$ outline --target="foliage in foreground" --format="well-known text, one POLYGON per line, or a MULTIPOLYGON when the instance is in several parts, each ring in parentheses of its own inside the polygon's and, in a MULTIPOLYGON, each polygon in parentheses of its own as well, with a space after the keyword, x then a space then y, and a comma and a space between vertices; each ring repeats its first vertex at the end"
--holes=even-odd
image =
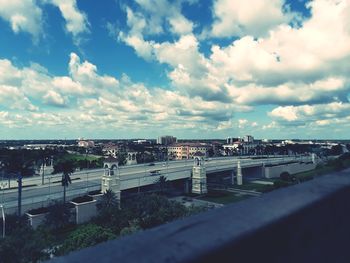
POLYGON ((92 246, 105 241, 116 238, 116 236, 110 229, 106 228, 93 224, 86 224, 88 225, 83 225, 79 227, 71 233, 63 243, 57 250, 55 254, 58 255, 62 255, 72 251, 81 249, 87 247, 92 246))
POLYGON ((123 201, 121 209, 120 209, 114 193, 109 192, 103 196, 98 206, 99 215, 88 224, 76 226, 72 225, 69 220, 71 216, 69 211, 69 207, 56 203, 49 207, 49 213, 47 214, 45 224, 34 230, 29 227, 25 218, 19 218, 15 216, 8 216, 6 221, 9 229, 8 236, 4 239, 0 239, 0 262, 13 263, 39 262, 49 258, 51 250, 56 255, 63 255, 72 251, 95 245, 102 242, 149 228, 180 218, 203 211, 203 209, 191 207, 187 208, 178 202, 168 200, 166 197, 159 195, 140 195, 128 200, 123 201))

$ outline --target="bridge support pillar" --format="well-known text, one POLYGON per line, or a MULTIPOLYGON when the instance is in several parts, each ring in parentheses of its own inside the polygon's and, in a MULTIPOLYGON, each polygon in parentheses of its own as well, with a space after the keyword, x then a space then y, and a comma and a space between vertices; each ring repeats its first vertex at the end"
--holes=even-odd
POLYGON ((317 163, 317 157, 315 153, 312 153, 311 157, 312 161, 312 163, 315 163, 313 164, 317 163))
POLYGON ((231 184, 234 185, 235 183, 235 178, 234 180, 235 176, 235 170, 232 170, 231 175, 231 184))
POLYGON ((119 207, 120 207, 121 196, 120 185, 120 176, 118 170, 118 159, 110 157, 105 160, 104 165, 104 173, 102 177, 101 186, 101 193, 105 193, 109 190, 110 190, 115 194, 118 201, 119 207))
POLYGON ((186 179, 184 183, 184 192, 185 194, 189 194, 191 189, 190 188, 190 180, 188 179, 186 179))
POLYGON ((237 163, 237 185, 242 185, 243 183, 243 178, 241 165, 239 160, 237 163))
POLYGON ((192 193, 199 194, 206 194, 207 192, 207 181, 205 165, 204 164, 204 157, 198 154, 194 156, 194 164, 192 172, 192 193))

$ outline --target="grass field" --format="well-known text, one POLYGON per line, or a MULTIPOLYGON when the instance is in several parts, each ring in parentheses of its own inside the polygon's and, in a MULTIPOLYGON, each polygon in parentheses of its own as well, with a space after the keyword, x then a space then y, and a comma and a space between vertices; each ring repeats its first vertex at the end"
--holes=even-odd
POLYGON ((225 191, 211 191, 205 196, 198 198, 198 199, 206 201, 211 202, 222 204, 227 204, 237 202, 245 199, 250 197, 251 196, 243 195, 239 195, 231 192, 225 191))

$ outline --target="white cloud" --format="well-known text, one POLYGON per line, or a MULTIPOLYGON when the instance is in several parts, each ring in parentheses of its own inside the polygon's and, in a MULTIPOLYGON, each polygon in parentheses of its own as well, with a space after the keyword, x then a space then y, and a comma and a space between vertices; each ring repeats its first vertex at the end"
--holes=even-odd
POLYGON ((45 103, 50 105, 57 106, 65 106, 66 103, 63 97, 58 93, 52 90, 49 90, 43 97, 45 103))
POLYGON ((12 1, 4 0, 0 0, 0 17, 9 22, 14 33, 26 32, 33 36, 34 41, 38 40, 42 32, 42 23, 43 25, 42 16, 42 10, 37 5, 35 0, 10 0, 12 1))
POLYGON ((282 125, 288 125, 293 124, 298 125, 303 124, 322 126, 328 125, 334 123, 338 123, 343 122, 349 119, 350 113, 350 103, 333 102, 328 104, 311 105, 277 107, 268 114, 282 125))
POLYGON ((244 119, 239 119, 238 122, 238 127, 242 129, 243 128, 248 124, 248 120, 244 119))
POLYGON ((280 24, 291 21, 292 16, 289 14, 284 14, 283 9, 284 0, 247 0, 243 1, 237 0, 214 0, 213 10, 214 22, 210 34, 215 37, 227 37, 247 35, 251 35, 256 37, 266 35, 270 29, 280 24))
POLYGON ((78 45, 80 40, 80 35, 83 33, 88 33, 89 31, 89 24, 87 16, 84 12, 82 12, 78 9, 76 0, 49 0, 52 4, 58 7, 62 15, 66 22, 66 26, 65 27, 67 31, 68 32, 73 35, 73 38, 78 45))
MULTIPOLYGON (((198 96, 209 101, 219 101, 227 103, 236 103, 243 107, 265 104, 287 105, 314 104, 335 101, 347 101, 350 86, 347 73, 350 69, 350 41, 350 33, 348 29, 346 15, 349 9, 349 1, 335 1, 315 0, 308 5, 311 9, 312 17, 304 22, 300 28, 295 28, 283 23, 271 29, 267 35, 258 39, 246 35, 226 46, 212 45, 210 56, 205 56, 199 49, 201 43, 194 34, 183 34, 172 42, 166 41, 158 43, 153 39, 144 40, 143 29, 147 23, 143 20, 142 26, 132 27, 130 31, 121 33, 126 43, 134 48, 138 55, 148 60, 152 59, 170 66, 168 76, 174 88, 192 97, 198 96)), ((283 5, 281 1, 271 1, 272 8, 283 5)))

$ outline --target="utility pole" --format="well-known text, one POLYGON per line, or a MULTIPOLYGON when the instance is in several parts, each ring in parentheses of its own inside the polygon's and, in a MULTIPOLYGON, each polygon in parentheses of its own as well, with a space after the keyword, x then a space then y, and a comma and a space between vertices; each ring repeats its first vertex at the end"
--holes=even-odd
POLYGON ((43 159, 42 170, 42 185, 44 185, 44 178, 45 174, 46 160, 44 155, 43 159))
POLYGON ((18 216, 21 216, 21 211, 22 195, 22 177, 21 173, 18 173, 18 181, 17 179, 18 185, 18 216))

